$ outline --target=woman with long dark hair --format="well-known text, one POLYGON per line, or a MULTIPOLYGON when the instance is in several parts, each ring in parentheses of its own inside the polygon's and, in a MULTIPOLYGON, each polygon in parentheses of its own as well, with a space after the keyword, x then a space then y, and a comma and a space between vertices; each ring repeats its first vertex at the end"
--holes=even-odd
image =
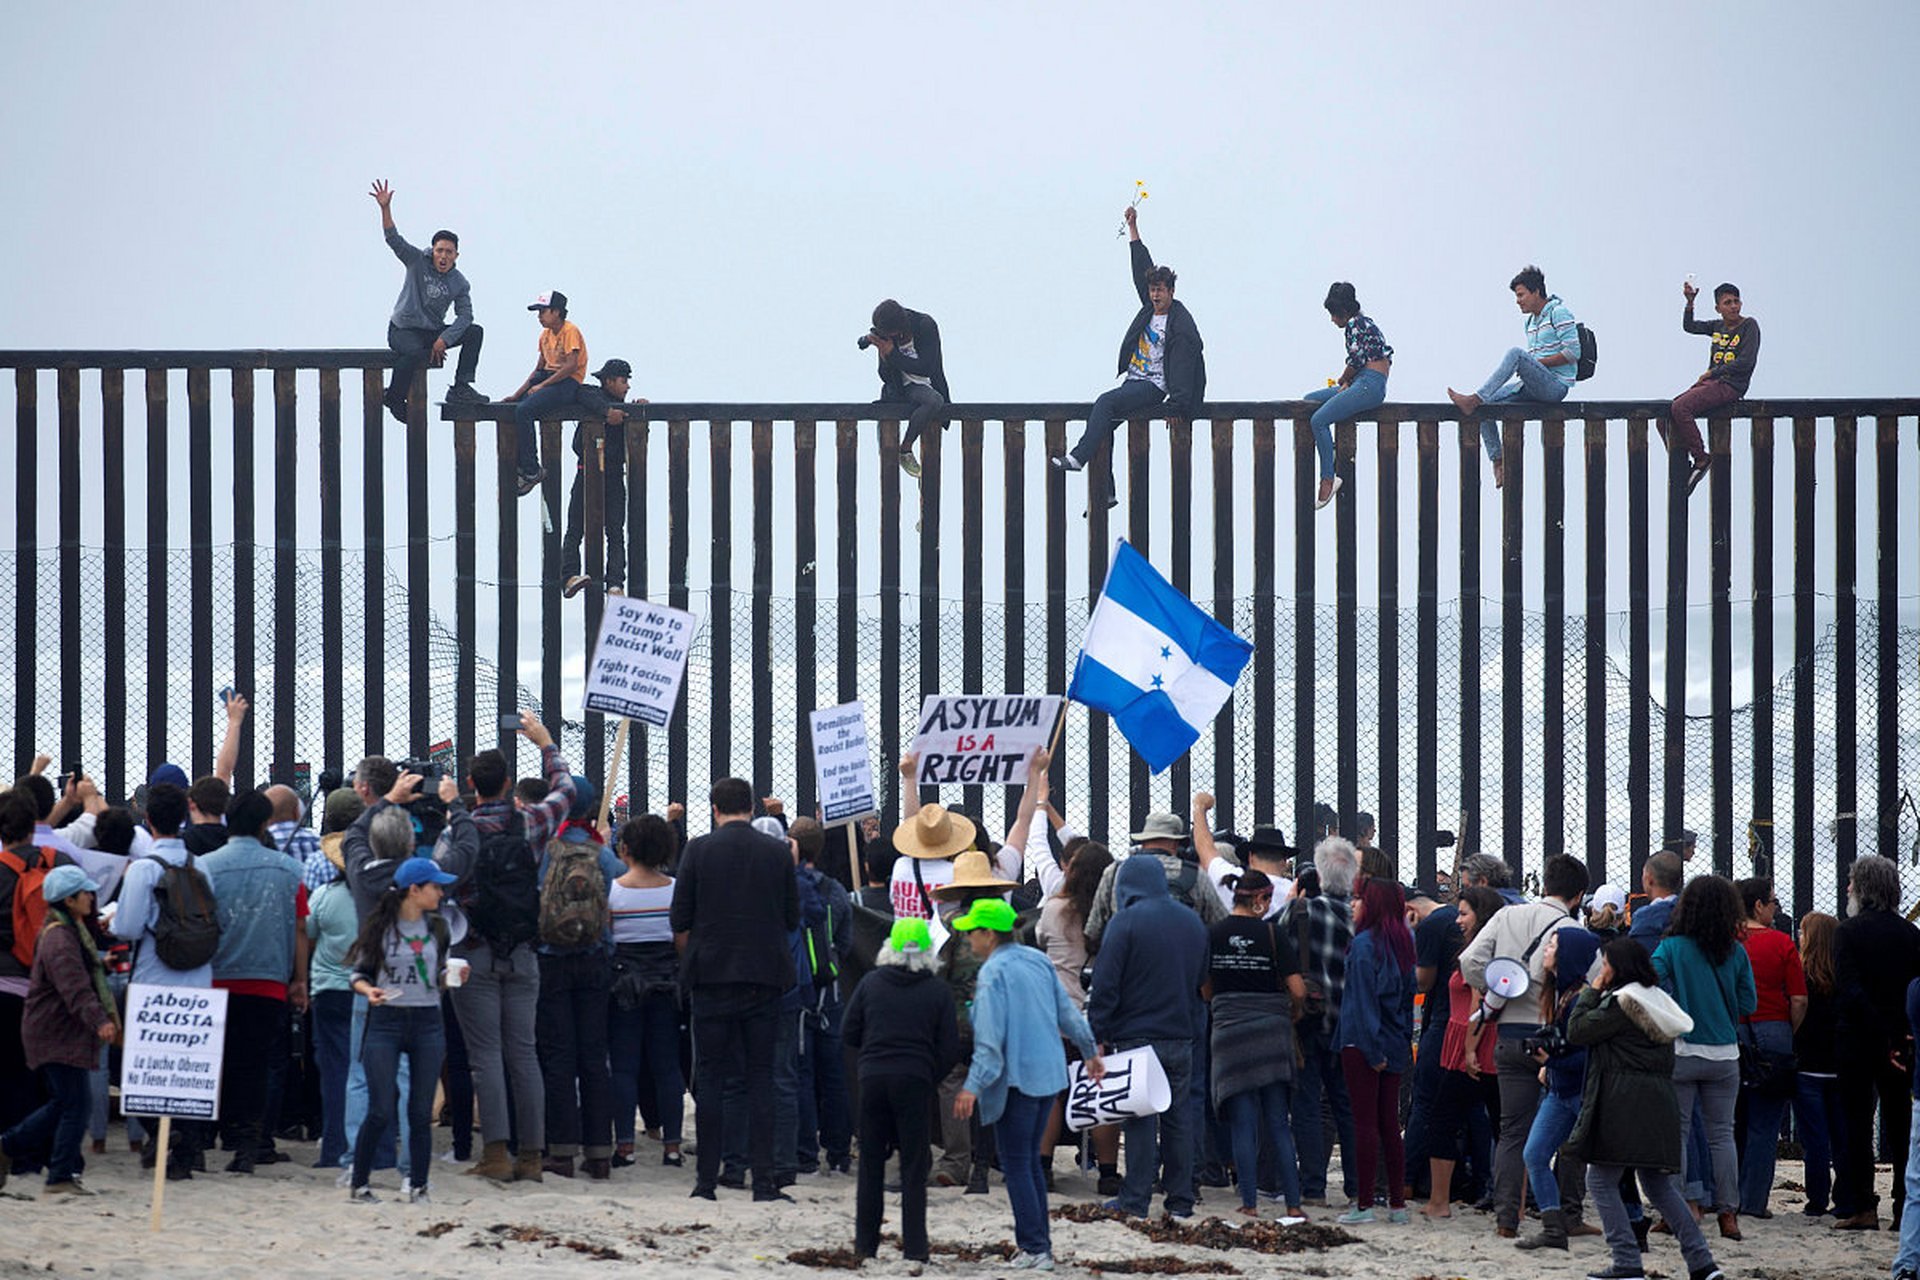
POLYGON ((675 883, 666 870, 679 855, 677 831, 662 817, 647 813, 622 826, 616 848, 627 870, 608 887, 609 911, 615 952, 609 1010, 610 1091, 615 1142, 612 1165, 623 1166, 634 1163, 636 1106, 642 1102, 650 1120, 657 1118, 663 1145, 662 1165, 680 1167, 685 1090, 680 1047, 679 960, 668 917, 675 883))
MULTIPOLYGON (((1729 879, 1705 874, 1689 881, 1679 896, 1667 932, 1651 958, 1661 985, 1691 1018, 1694 1026, 1675 1042, 1673 1086, 1683 1123, 1689 1123, 1697 1100, 1706 1132, 1712 1182, 1710 1200, 1723 1238, 1742 1239, 1738 1223, 1739 1189, 1734 1123, 1740 1078, 1737 1030, 1740 1020, 1754 1012, 1757 996, 1752 967, 1740 939, 1746 917, 1740 893, 1729 879)), ((1683 1182, 1701 1184, 1703 1202, 1708 1198, 1703 1178, 1709 1171, 1689 1169, 1682 1163, 1683 1182)))
POLYGON ((1332 323, 1343 330, 1347 358, 1337 384, 1310 392, 1304 398, 1319 404, 1311 419, 1320 466, 1320 480, 1315 508, 1324 508, 1338 491, 1341 483, 1335 472, 1333 425, 1379 407, 1384 401, 1393 352, 1373 320, 1363 313, 1353 285, 1347 282, 1332 283, 1323 304, 1332 323))
MULTIPOLYGON (((1036 940, 1044 950, 1075 1007, 1085 1012, 1086 992, 1083 977, 1091 961, 1083 927, 1104 872, 1115 861, 1105 843, 1079 839, 1067 864, 1060 887, 1045 900, 1035 930, 1036 940)), ((1119 1190, 1118 1159, 1119 1128, 1115 1125, 1096 1126, 1090 1134, 1098 1167, 1101 1195, 1117 1195, 1119 1190)), ((1043 1146, 1045 1171, 1051 1183, 1051 1156, 1059 1140, 1062 1123, 1062 1102, 1057 1102, 1049 1118, 1043 1146)))
POLYGON ((1412 938, 1405 922, 1405 898, 1399 885, 1388 879, 1369 878, 1352 902, 1354 936, 1349 947, 1336 1039, 1351 1101, 1356 1138, 1356 1201, 1338 1220, 1343 1226, 1375 1223, 1372 1204, 1377 1164, 1384 1157, 1389 1197, 1389 1220, 1397 1224, 1411 1221, 1405 1201, 1404 1148, 1398 1122, 1399 1083, 1411 1064, 1411 1013, 1415 959, 1412 938))
POLYGON ((1808 1005, 1807 986, 1799 951, 1790 935, 1772 926, 1779 905, 1772 878, 1758 877, 1737 882, 1747 918, 1740 935, 1753 972, 1757 996, 1756 1009, 1739 1027, 1739 1040, 1766 1055, 1777 1067, 1764 1081, 1742 1086, 1739 1111, 1743 1116, 1739 1138, 1740 1176, 1739 1213, 1764 1219, 1772 1216, 1768 1202, 1774 1184, 1779 1128, 1795 1089, 1796 1072, 1778 1070, 1793 1052, 1795 1027, 1804 1019, 1808 1005))
POLYGON ((1799 1065, 1794 1100, 1795 1129, 1802 1143, 1807 1202, 1801 1211, 1808 1216, 1826 1216, 1830 1211, 1834 1175, 1840 1160, 1845 1131, 1836 1049, 1838 1034, 1838 992, 1834 959, 1834 940, 1839 919, 1831 914, 1811 911, 1799 920, 1799 946, 1808 999, 1806 1014, 1796 1030, 1793 1042, 1799 1065))
POLYGON ((1565 1150, 1587 1163, 1587 1190, 1597 1210, 1614 1261, 1608 1269, 1589 1273, 1597 1279, 1643 1277, 1642 1245, 1621 1194, 1623 1175, 1636 1172, 1645 1200, 1669 1220, 1691 1276, 1700 1280, 1721 1280, 1711 1250, 1672 1180, 1682 1161, 1684 1108, 1676 1101, 1674 1039, 1693 1030, 1693 1021, 1659 985, 1654 964, 1639 941, 1624 936, 1605 943, 1595 985, 1582 989, 1567 1023, 1568 1039, 1589 1051, 1580 1112, 1565 1150))
POLYGON ((409 1068, 408 1165, 406 1192, 409 1203, 427 1202, 432 1159, 432 1106, 446 1048, 439 993, 446 985, 450 929, 438 912, 445 886, 457 880, 426 857, 411 857, 399 864, 390 887, 379 895, 346 959, 352 967, 352 989, 370 1002, 361 1049, 369 1096, 368 1113, 357 1134, 348 1199, 361 1205, 379 1202, 368 1185, 376 1146, 381 1136, 396 1121, 400 1055, 406 1054, 409 1068))
MULTIPOLYGON (((1439 1059, 1442 1072, 1428 1124, 1428 1150, 1447 1154, 1430 1156, 1430 1202, 1420 1210, 1430 1218, 1450 1218, 1451 1182, 1456 1163, 1453 1154, 1469 1130, 1469 1121, 1477 1107, 1494 1116, 1499 1112, 1499 1096, 1495 1051, 1498 1036, 1475 1017, 1483 1000, 1480 992, 1466 982, 1455 960, 1447 985, 1448 1003, 1447 1025, 1439 1059)), ((1464 888, 1457 897, 1457 920, 1465 942, 1470 942, 1506 904, 1499 892, 1483 884, 1464 888)), ((1490 1146, 1479 1163, 1484 1168, 1491 1164, 1490 1146)))

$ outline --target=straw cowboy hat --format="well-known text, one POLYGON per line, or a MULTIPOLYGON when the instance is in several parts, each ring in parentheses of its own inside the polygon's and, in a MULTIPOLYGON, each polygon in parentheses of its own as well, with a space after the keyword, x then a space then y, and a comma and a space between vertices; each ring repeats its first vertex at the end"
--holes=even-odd
POLYGON ((948 884, 930 889, 931 896, 940 901, 954 901, 984 892, 1005 893, 1020 887, 1018 883, 998 878, 987 855, 977 850, 969 850, 958 855, 954 860, 954 879, 948 884))
POLYGON ((923 806, 914 816, 897 826, 892 837, 896 851, 908 857, 918 859, 948 859, 972 846, 975 836, 974 824, 963 816, 951 813, 943 806, 936 803, 923 806))

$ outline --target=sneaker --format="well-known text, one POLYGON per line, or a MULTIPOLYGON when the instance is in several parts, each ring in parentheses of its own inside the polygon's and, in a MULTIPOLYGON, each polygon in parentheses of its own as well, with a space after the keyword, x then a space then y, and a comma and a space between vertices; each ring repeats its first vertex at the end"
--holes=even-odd
POLYGON ((1052 457, 1050 461, 1053 466, 1065 472, 1079 472, 1086 465, 1073 454, 1069 453, 1052 457))
POLYGON ((1190 1220, 1194 1215, 1194 1209, 1191 1205, 1179 1208, 1168 1207, 1164 1210, 1167 1218, 1178 1220, 1190 1220))
POLYGON ((901 450, 899 457, 899 464, 903 473, 912 478, 919 479, 922 474, 922 467, 909 450, 901 450))
POLYGON ((1646 1280, 1644 1269, 1640 1267, 1625 1267, 1615 1264, 1602 1269, 1587 1272, 1587 1280, 1646 1280))
POLYGON ((524 497, 538 488, 545 476, 544 467, 531 472, 518 472, 517 477, 517 490, 518 496, 524 497))
POLYGON ((404 393, 397 395, 390 391, 383 398, 383 403, 396 419, 404 424, 408 419, 408 398, 404 393))
POLYGON ((1315 510, 1322 509, 1329 505, 1340 491, 1343 486, 1343 479, 1335 475, 1327 486, 1323 486, 1322 492, 1325 496, 1317 496, 1315 504, 1315 510))
POLYGON ((1103 1201, 1100 1207, 1105 1210, 1121 1213, 1133 1218, 1143 1218, 1147 1216, 1142 1212, 1135 1211, 1126 1207, 1118 1198, 1103 1201))
POLYGON ((464 404, 473 405, 481 405, 490 403, 489 398, 475 389, 470 383, 456 383, 446 392, 445 403, 452 405, 464 404))
POLYGON ((1700 461, 1695 464, 1687 482, 1686 493, 1690 498, 1710 470, 1711 462, 1710 457, 1700 461))
POLYGON ((1055 1266, 1051 1253, 1030 1254, 1023 1251, 1015 1254, 1008 1264, 1010 1269, 1020 1270, 1053 1271, 1055 1266))
POLYGON ((1336 1222, 1343 1226, 1370 1225, 1375 1224, 1377 1220, 1371 1207, 1360 1208, 1356 1207, 1348 1210, 1337 1217, 1336 1222))
POLYGON ((1710 1263, 1702 1267, 1691 1270, 1689 1274, 1689 1280, 1726 1280, 1725 1273, 1715 1264, 1710 1263))
POLYGON ((1395 1225, 1405 1225, 1411 1223, 1411 1210, 1405 1206, 1400 1208, 1390 1208, 1388 1215, 1388 1223, 1395 1225))
POLYGON ((626 593, 623 584, 610 579, 604 586, 604 594, 609 597, 624 597, 626 593))
POLYGON ((425 1185, 417 1187, 408 1186, 405 1197, 408 1204, 431 1204, 429 1188, 425 1185))
POLYGON ((336 1187, 344 1189, 352 1187, 352 1172, 351 1168, 342 1168, 336 1178, 336 1187))
POLYGON ((563 584, 562 593, 564 598, 571 599, 592 582, 586 574, 576 573, 566 577, 563 584))
POLYGON ((667 1151, 662 1154, 661 1164, 667 1167, 684 1167, 683 1155, 679 1152, 673 1151, 667 1151))
POLYGON ((1097 1179, 1096 1190, 1100 1196, 1111 1198, 1119 1195, 1122 1189, 1123 1183, 1121 1177, 1117 1174, 1103 1174, 1097 1179))
POLYGON ((44 1187, 43 1195, 50 1196, 92 1197, 96 1193, 85 1187, 78 1176, 61 1181, 49 1183, 44 1187))
POLYGON ((358 1205, 371 1205, 381 1203, 380 1198, 374 1194, 369 1186, 350 1187, 348 1198, 350 1203, 358 1205))

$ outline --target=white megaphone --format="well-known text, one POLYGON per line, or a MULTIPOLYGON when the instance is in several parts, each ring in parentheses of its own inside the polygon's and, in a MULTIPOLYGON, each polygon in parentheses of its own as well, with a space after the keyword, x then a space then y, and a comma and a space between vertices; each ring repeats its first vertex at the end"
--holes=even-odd
POLYGON ((1476 1019, 1483 1022, 1498 1014, 1509 1000, 1524 995, 1532 984, 1526 964, 1509 957, 1498 957, 1489 962, 1485 971, 1485 994, 1481 1008, 1476 1014, 1476 1019))

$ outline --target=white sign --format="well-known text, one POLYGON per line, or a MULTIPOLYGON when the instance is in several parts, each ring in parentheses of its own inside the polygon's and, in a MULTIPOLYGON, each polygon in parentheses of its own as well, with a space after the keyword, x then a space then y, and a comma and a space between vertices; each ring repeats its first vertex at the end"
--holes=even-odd
POLYGON ((856 700, 839 706, 811 711, 810 718, 813 750, 822 822, 830 827, 876 814, 878 810, 862 702, 856 700))
POLYGON ((178 1117, 205 1120, 217 1118, 228 992, 220 989, 136 984, 128 987, 120 1101, 125 1114, 178 1117))
POLYGON ((1066 1124, 1075 1133, 1100 1124, 1122 1123, 1131 1118, 1165 1112, 1173 1101, 1164 1068, 1149 1044, 1131 1050, 1104 1056, 1104 1077, 1097 1083, 1087 1074, 1085 1062, 1072 1062, 1065 1111, 1066 1124))
POLYGON ((916 735, 910 748, 919 756, 919 785, 1025 785, 1028 760, 1035 748, 1047 747, 1063 702, 1058 696, 936 695, 925 698, 916 735))
POLYGON ((587 672, 584 709, 638 719, 649 726, 662 727, 669 722, 683 678, 696 625, 694 615, 639 599, 609 595, 606 600, 600 632, 587 672))

